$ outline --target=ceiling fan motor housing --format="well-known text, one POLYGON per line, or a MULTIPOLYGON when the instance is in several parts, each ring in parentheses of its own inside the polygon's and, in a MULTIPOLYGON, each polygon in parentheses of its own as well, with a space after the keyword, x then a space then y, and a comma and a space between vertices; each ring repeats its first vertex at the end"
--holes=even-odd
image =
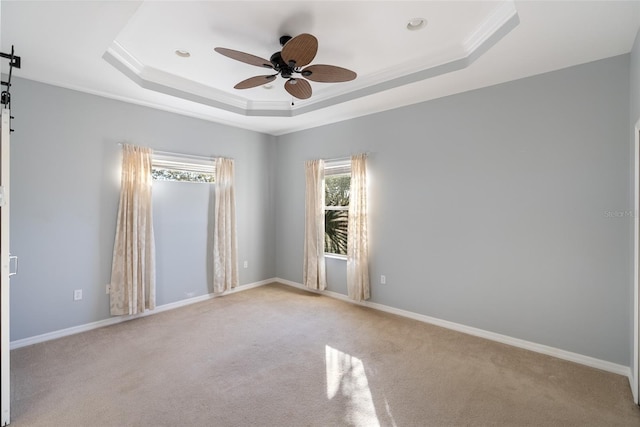
POLYGON ((282 60, 281 52, 275 52, 270 58, 271 63, 276 72, 279 72, 282 77, 287 79, 291 77, 294 72, 296 72, 295 67, 291 67, 282 60))

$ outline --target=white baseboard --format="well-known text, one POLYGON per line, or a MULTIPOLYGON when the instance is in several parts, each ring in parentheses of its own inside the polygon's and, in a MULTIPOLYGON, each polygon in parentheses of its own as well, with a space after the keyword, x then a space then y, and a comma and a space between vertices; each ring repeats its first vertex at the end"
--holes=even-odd
POLYGON ((398 315, 460 332, 528 350, 610 372, 628 377, 631 383, 632 379, 630 367, 602 360, 556 348, 480 329, 432 317, 372 302, 365 301, 359 302, 350 299, 345 295, 328 290, 322 291, 312 290, 299 283, 276 277, 276 282, 308 291, 320 294, 351 303, 398 315))
POLYGON ((275 282, 277 279, 269 279, 239 286, 229 291, 223 293, 217 294, 210 293, 208 294, 158 306, 153 310, 146 311, 135 315, 119 316, 68 328, 26 338, 10 342, 10 350, 67 336, 135 319, 140 318, 207 300, 218 297, 244 291, 271 283, 275 282))
POLYGON ((11 350, 103 327, 189 305, 217 297, 247 290, 275 282, 280 283, 307 291, 328 296, 332 298, 409 318, 475 336, 555 357, 628 377, 630 384, 635 383, 630 367, 540 344, 448 321, 368 301, 358 302, 350 299, 345 295, 331 291, 318 291, 312 290, 299 283, 280 278, 272 278, 240 286, 222 294, 208 294, 158 306, 154 310, 130 316, 119 316, 22 339, 10 342, 11 350))

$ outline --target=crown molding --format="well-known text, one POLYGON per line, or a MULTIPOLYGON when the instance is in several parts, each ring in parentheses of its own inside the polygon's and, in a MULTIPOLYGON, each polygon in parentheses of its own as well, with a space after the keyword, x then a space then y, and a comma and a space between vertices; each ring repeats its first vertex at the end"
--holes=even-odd
POLYGON ((104 59, 137 85, 144 88, 242 115, 256 117, 293 117, 430 78, 462 69, 469 66, 516 27, 520 22, 513 0, 502 3, 476 28, 462 42, 452 44, 436 53, 418 60, 409 61, 359 78, 347 84, 325 88, 311 99, 296 101, 295 105, 286 101, 254 101, 145 65, 117 41, 113 41, 102 57, 104 59))

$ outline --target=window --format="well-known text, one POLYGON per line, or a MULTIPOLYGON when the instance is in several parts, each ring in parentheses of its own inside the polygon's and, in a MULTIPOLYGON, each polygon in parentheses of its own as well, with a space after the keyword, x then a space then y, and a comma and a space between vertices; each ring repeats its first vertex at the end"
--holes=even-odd
POLYGON ((347 256, 347 240, 349 199, 351 176, 351 164, 350 160, 341 161, 325 162, 325 169, 324 187, 325 191, 325 234, 324 245, 325 253, 341 256, 347 256))
POLYGON ((152 179, 158 181, 173 181, 203 183, 213 183, 215 179, 215 160, 204 157, 170 153, 154 152, 152 160, 152 179))

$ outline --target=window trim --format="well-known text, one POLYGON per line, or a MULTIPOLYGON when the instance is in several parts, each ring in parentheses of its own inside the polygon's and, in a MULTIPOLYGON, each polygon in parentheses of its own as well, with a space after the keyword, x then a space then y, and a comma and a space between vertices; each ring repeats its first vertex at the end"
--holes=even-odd
POLYGON ((346 261, 347 259, 347 255, 338 254, 327 252, 324 253, 325 258, 328 258, 342 260, 346 261))

